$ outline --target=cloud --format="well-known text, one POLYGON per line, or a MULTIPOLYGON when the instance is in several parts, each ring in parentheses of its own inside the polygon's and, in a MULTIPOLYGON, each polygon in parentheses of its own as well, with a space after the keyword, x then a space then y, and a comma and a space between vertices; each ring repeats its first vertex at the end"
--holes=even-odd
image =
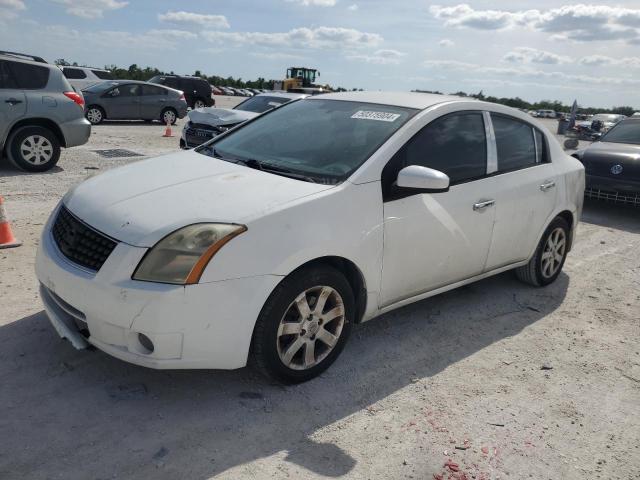
POLYGON ((23 0, 0 0, 0 24, 6 20, 14 20, 18 15, 18 11, 26 10, 26 6, 23 0))
POLYGON ((373 55, 355 54, 347 55, 346 59, 363 61, 367 63, 383 65, 390 64, 397 64, 401 62, 402 57, 406 56, 406 53, 390 49, 381 49, 373 53, 373 55))
POLYGON ((214 28, 231 28, 226 17, 222 15, 202 14, 183 11, 169 11, 163 14, 158 14, 158 18, 161 22, 180 23, 192 24, 214 28))
POLYGON ((263 59, 272 60, 286 60, 303 59, 303 56, 297 55, 281 52, 251 52, 250 55, 254 57, 263 59))
POLYGON ((357 11, 359 8, 357 4, 353 4, 346 8, 350 11, 357 11))
POLYGON ((383 40, 382 36, 372 33, 363 32, 353 29, 320 26, 316 28, 308 28, 304 27, 293 29, 287 32, 266 33, 260 32, 230 32, 208 31, 202 33, 203 37, 212 42, 225 42, 237 45, 258 45, 272 47, 317 48, 349 48, 378 46, 383 40))
POLYGON ((448 39, 443 39, 439 41, 438 44, 441 47, 451 47, 455 45, 455 44, 452 40, 448 39))
POLYGON ((602 55, 591 55, 583 57, 579 60, 579 64, 589 67, 594 67, 608 65, 612 65, 627 68, 640 68, 640 57, 631 57, 615 58, 602 55))
POLYGON ((129 2, 125 1, 111 0, 53 0, 54 2, 66 6, 66 12, 72 15, 88 19, 92 19, 101 18, 106 10, 107 11, 120 9, 128 5, 129 2))
POLYGON ((558 64, 570 63, 573 61, 570 57, 558 55, 547 51, 526 47, 518 47, 506 54, 502 59, 511 63, 532 63, 553 65, 558 64))
POLYGON ((569 82, 584 83, 592 85, 615 87, 633 87, 637 88, 640 84, 640 78, 610 77, 573 74, 556 71, 551 72, 533 69, 528 67, 524 68, 512 68, 494 67, 452 60, 429 60, 422 63, 426 68, 440 71, 446 70, 478 74, 479 73, 491 76, 503 77, 515 77, 527 80, 540 81, 551 81, 555 80, 561 84, 565 82, 569 82))
POLYGON ((180 40, 188 40, 197 38, 198 34, 188 31, 173 29, 152 29, 145 34, 160 37, 165 39, 180 40))
POLYGON ((625 40, 629 43, 640 42, 640 9, 600 5, 570 5, 544 10, 533 9, 516 11, 496 10, 476 10, 467 3, 447 7, 436 5, 431 6, 429 10, 434 17, 445 21, 445 26, 483 30, 499 30, 525 27, 535 31, 559 34, 559 38, 582 42, 613 40, 625 40))
POLYGON ((337 0, 285 0, 289 3, 294 3, 305 6, 314 6, 331 7, 336 6, 337 0))

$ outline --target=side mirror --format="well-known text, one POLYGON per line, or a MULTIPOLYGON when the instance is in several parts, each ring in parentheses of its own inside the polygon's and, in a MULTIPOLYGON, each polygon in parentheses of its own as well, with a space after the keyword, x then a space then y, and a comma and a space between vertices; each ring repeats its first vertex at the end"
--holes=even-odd
POLYGON ((450 178, 444 173, 427 167, 415 165, 410 165, 399 171, 396 184, 399 188, 407 188, 419 190, 425 193, 430 193, 445 192, 449 190, 450 178))
POLYGON ((579 142, 577 138, 569 138, 564 141, 564 148, 574 150, 578 148, 579 144, 579 142))

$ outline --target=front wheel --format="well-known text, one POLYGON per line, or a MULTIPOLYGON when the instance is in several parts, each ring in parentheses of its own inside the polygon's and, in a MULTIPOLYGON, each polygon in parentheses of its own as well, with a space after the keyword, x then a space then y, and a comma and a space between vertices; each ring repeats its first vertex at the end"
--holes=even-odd
POLYGON ((562 217, 556 217, 547 228, 541 239, 534 255, 527 265, 520 267, 515 270, 517 277, 522 281, 534 286, 545 286, 555 281, 561 271, 567 256, 569 245, 569 225, 562 217))
POLYGON ((352 290, 348 282, 340 272, 328 266, 301 269, 285 278, 276 288, 267 301, 260 314, 255 327, 252 342, 252 351, 253 359, 258 369, 270 377, 285 383, 300 383, 311 379, 323 372, 333 363, 342 350, 349 336, 354 316, 354 298, 352 290))

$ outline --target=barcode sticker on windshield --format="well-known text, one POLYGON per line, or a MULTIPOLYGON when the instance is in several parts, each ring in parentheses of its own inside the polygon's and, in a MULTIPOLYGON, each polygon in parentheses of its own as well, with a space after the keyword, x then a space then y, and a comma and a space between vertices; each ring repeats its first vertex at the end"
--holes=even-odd
POLYGON ((387 112, 365 111, 359 111, 351 116, 351 118, 358 119, 363 119, 380 121, 389 122, 393 122, 400 117, 400 114, 389 113, 387 112))

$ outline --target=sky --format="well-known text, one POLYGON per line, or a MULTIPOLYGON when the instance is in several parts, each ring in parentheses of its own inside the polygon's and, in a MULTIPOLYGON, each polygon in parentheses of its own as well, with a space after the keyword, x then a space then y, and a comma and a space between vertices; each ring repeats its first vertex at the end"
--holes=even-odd
POLYGON ((546 99, 571 103, 576 98, 580 105, 602 107, 629 105, 640 108, 640 4, 639 0, 583 4, 548 1, 493 1, 349 0, 173 0, 0 0, 0 48, 42 56, 51 62, 58 58, 98 67, 110 64, 126 67, 134 63, 189 75, 198 70, 209 75, 275 79, 282 78, 289 66, 316 67, 321 73, 320 81, 329 85, 372 90, 436 90, 448 93, 460 91, 521 98, 530 101, 546 99))

